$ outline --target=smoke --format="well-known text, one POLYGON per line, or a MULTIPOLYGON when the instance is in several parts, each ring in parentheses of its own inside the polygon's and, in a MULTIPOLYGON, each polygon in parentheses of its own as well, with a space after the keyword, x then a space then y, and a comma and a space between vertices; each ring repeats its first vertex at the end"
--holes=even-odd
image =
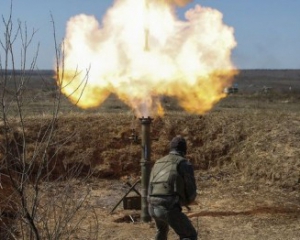
POLYGON ((233 34, 233 29, 225 25, 222 20, 222 14, 214 9, 202 7, 198 5, 186 12, 186 20, 182 21, 177 18, 173 9, 174 5, 182 6, 191 0, 118 0, 109 10, 100 24, 94 16, 79 15, 70 19, 67 25, 67 32, 64 44, 64 62, 60 64, 65 70, 61 80, 62 92, 70 97, 71 101, 81 107, 86 108, 96 107, 103 103, 110 93, 116 94, 121 100, 134 109, 137 116, 153 116, 164 113, 159 100, 161 96, 168 96, 177 98, 181 106, 189 112, 201 114, 211 109, 214 104, 224 96, 223 88, 231 83, 233 65, 230 58, 232 50, 236 44, 233 34), (81 81, 88 75, 88 80, 86 84, 81 81))
POLYGON ((193 1, 194 0, 165 0, 170 4, 172 4, 182 7, 193 1))

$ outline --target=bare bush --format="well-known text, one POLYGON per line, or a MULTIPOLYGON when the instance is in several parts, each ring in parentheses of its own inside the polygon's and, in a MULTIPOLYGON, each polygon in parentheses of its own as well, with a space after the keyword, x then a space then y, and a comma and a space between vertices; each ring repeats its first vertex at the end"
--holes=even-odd
MULTIPOLYGON (((8 18, 2 15, 2 23, 4 31, 4 35, 0 42, 1 47, 0 54, 0 192, 1 196, 0 205, 0 239, 69 239, 83 232, 90 239, 96 238, 95 231, 82 229, 82 225, 88 214, 79 214, 83 211, 91 210, 86 204, 89 194, 89 189, 74 196, 74 181, 81 173, 81 167, 65 169, 63 176, 55 173, 58 166, 63 168, 62 160, 57 157, 63 145, 72 140, 72 134, 59 139, 57 138, 59 113, 61 98, 60 86, 56 86, 50 99, 52 108, 51 115, 42 117, 39 121, 33 116, 28 116, 24 110, 26 103, 24 95, 30 95, 28 83, 36 66, 39 48, 32 49, 32 41, 36 34, 35 30, 29 31, 26 24, 18 21, 15 28, 12 16, 12 2, 8 18), (29 124, 35 121, 35 129, 30 129, 29 124), (30 51, 36 52, 30 60, 28 56, 30 51), (16 63, 16 53, 21 58, 20 63, 16 63), (15 51, 20 47, 20 52, 15 51), (34 134, 28 133, 35 130, 34 134)), ((59 63, 61 55, 56 43, 54 21, 53 26, 56 56, 59 63)), ((57 77, 64 71, 57 65, 57 77)), ((88 174, 80 181, 84 182, 89 178, 88 174)))

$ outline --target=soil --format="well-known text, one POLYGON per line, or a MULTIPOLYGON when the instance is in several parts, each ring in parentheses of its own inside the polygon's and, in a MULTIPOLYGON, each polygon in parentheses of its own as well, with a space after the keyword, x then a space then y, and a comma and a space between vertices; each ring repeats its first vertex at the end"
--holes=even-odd
MULTIPOLYGON (((272 240, 287 239, 291 240, 300 238, 300 214, 299 192, 285 189, 281 189, 263 184, 250 184, 226 177, 219 178, 212 175, 208 175, 204 172, 196 171, 198 187, 198 196, 196 202, 190 206, 192 210, 182 209, 188 215, 199 234, 199 239, 212 240, 210 239, 222 240, 257 239, 272 240)), ((155 226, 153 221, 147 222, 142 222, 140 218, 141 210, 132 210, 124 209, 123 202, 118 205, 117 204, 128 191, 129 189, 123 181, 94 179, 91 183, 93 187, 92 195, 93 199, 92 203, 99 219, 99 235, 98 239, 104 239, 123 240, 134 239, 138 240, 145 239, 154 239, 155 231, 155 226), (112 212, 116 205, 119 206, 112 212)), ((169 235, 169 239, 179 239, 171 228, 169 235)))
MULTIPOLYGON (((290 76, 287 71, 243 71, 237 79, 241 92, 231 95, 217 104, 212 111, 202 116, 189 115, 181 110, 172 99, 166 98, 164 104, 167 111, 164 117, 155 117, 151 125, 152 148, 151 155, 151 163, 168 153, 168 143, 174 135, 181 134, 188 140, 188 158, 194 166, 198 190, 196 202, 191 206, 191 210, 182 209, 189 216, 199 235, 199 239, 208 240, 287 240, 300 239, 300 162, 300 124, 299 71, 292 71, 290 76), (264 86, 270 87, 271 91, 261 92, 264 86)), ((154 221, 146 222, 141 221, 141 210, 124 209, 122 198, 129 190, 127 183, 133 184, 140 179, 141 169, 140 123, 124 105, 112 97, 97 111, 62 113, 55 126, 55 140, 48 152, 49 166, 53 167, 51 174, 51 181, 41 183, 42 196, 46 196, 47 204, 60 192, 64 198, 69 197, 62 203, 78 202, 86 196, 83 207, 73 221, 83 219, 77 227, 81 229, 80 233, 72 233, 71 239, 151 240, 155 235, 154 221), (80 174, 74 179, 69 180, 63 177, 70 173, 70 169, 80 170, 80 174), (137 137, 137 142, 132 141, 132 136, 137 137)), ((25 118, 25 128, 29 160, 33 155, 33 151, 51 118, 47 114, 25 118)), ((0 196, 10 196, 14 190, 10 187, 5 168, 1 168, 0 196)), ((17 122, 11 121, 10 132, 17 144, 23 138, 17 122)), ((4 207, 8 204, 4 197, 0 200, 1 219, 8 218, 15 219, 4 207)), ((170 230, 168 239, 178 239, 174 231, 170 230)), ((4 137, 0 133, 0 141, 4 141, 4 137)), ((140 183, 135 187, 140 192, 140 183)), ((0 159, 3 154, 0 149, 0 159)), ((133 191, 129 196, 135 196, 133 191)), ((33 169, 32 176, 36 174, 33 169)))

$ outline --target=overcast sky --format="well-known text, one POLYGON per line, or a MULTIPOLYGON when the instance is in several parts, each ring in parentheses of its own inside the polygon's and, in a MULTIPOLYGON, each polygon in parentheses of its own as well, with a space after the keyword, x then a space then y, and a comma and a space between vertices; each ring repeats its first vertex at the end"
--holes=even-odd
MULTIPOLYGON (((240 69, 300 69, 300 0, 195 0, 183 8, 178 8, 177 13, 180 18, 184 20, 184 12, 198 4, 202 6, 215 8, 223 13, 223 20, 225 24, 234 28, 234 35, 238 46, 232 51, 232 60, 235 66, 240 69)), ((51 69, 54 61, 54 50, 53 31, 51 21, 51 13, 55 21, 57 40, 59 43, 63 39, 65 34, 66 22, 73 16, 83 13, 89 15, 94 15, 100 22, 104 14, 113 4, 114 0, 53 0, 49 1, 43 0, 13 0, 13 18, 26 22, 29 30, 33 28, 37 30, 34 40, 34 44, 40 43, 39 55, 37 65, 39 69, 51 69)), ((9 12, 10 4, 10 0, 0 0, 0 15, 6 18, 9 12)), ((0 26, 0 37, 3 41, 3 25, 1 21, 0 26)))

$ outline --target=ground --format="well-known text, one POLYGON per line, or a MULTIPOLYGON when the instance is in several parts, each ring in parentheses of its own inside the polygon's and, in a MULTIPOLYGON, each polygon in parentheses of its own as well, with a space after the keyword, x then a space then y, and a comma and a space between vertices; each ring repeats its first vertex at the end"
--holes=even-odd
MULTIPOLYGON (((199 239, 208 240, 238 240, 242 239, 249 240, 254 239, 275 240, 300 239, 300 212, 299 195, 298 191, 285 190, 263 185, 242 183, 226 177, 217 179, 213 177, 208 177, 196 170, 199 191, 196 203, 191 206, 191 211, 183 210, 190 218, 199 234, 199 239)), ((140 210, 124 210, 122 203, 119 206, 112 214, 111 212, 121 198, 128 190, 123 182, 117 181, 100 180, 95 179, 91 184, 93 184, 93 203, 100 221, 99 228, 99 239, 125 240, 132 239, 140 240, 141 239, 154 239, 155 229, 153 222, 144 223, 140 221, 140 210)), ((169 239, 178 239, 172 229, 169 233, 169 239)))
MULTIPOLYGON (((188 147, 187 157, 194 164, 198 190, 198 196, 190 211, 182 209, 190 218, 199 234, 199 239, 210 240, 285 240, 300 239, 300 156, 300 70, 285 71, 245 70, 235 79, 239 89, 238 94, 230 95, 221 101, 208 113, 200 116, 188 114, 179 107, 174 99, 165 98, 163 103, 167 113, 162 117, 155 117, 151 125, 152 148, 151 155, 151 163, 168 152, 168 143, 174 135, 181 134, 187 139, 188 147)), ((42 219, 53 228, 52 216, 60 211, 64 214, 72 214, 75 205, 83 199, 84 203, 70 223, 75 221, 78 232, 72 230, 72 224, 61 225, 71 238, 63 237, 59 239, 77 239, 146 240, 154 239, 155 227, 153 222, 142 222, 140 218, 140 210, 124 210, 122 201, 112 213, 114 208, 128 190, 126 182, 135 183, 140 177, 140 161, 141 157, 140 136, 140 122, 125 105, 112 95, 99 109, 83 111, 77 109, 64 99, 59 118, 55 125, 55 143, 63 143, 57 145, 53 144, 47 153, 50 160, 54 158, 51 154, 55 153, 51 179, 41 183, 41 205, 38 210, 50 215, 38 215, 37 221, 42 219), (76 179, 63 179, 70 169, 81 170, 76 179), (137 134, 138 141, 132 142, 132 133, 137 134)), ((51 105, 51 94, 41 92, 38 85, 28 96, 38 94, 39 98, 27 99, 32 105, 25 109, 27 116, 24 122, 27 141, 28 157, 32 156, 32 150, 40 143, 36 133, 42 134, 50 118, 46 111, 51 105)), ((9 182, 4 166, 1 170, 0 196, 10 195, 9 182)), ((13 120, 10 124, 10 131, 16 144, 23 139, 17 122, 13 120)), ((1 218, 16 216, 6 211, 7 202, 4 197, 0 202, 1 218)), ((169 239, 178 239, 172 229, 169 234, 169 239)), ((0 133, 0 142, 6 139, 0 133)), ((0 148, 0 160, 3 153, 0 148)), ((0 130, 5 130, 1 124, 0 130)), ((139 183, 136 188, 140 190, 139 183)))

